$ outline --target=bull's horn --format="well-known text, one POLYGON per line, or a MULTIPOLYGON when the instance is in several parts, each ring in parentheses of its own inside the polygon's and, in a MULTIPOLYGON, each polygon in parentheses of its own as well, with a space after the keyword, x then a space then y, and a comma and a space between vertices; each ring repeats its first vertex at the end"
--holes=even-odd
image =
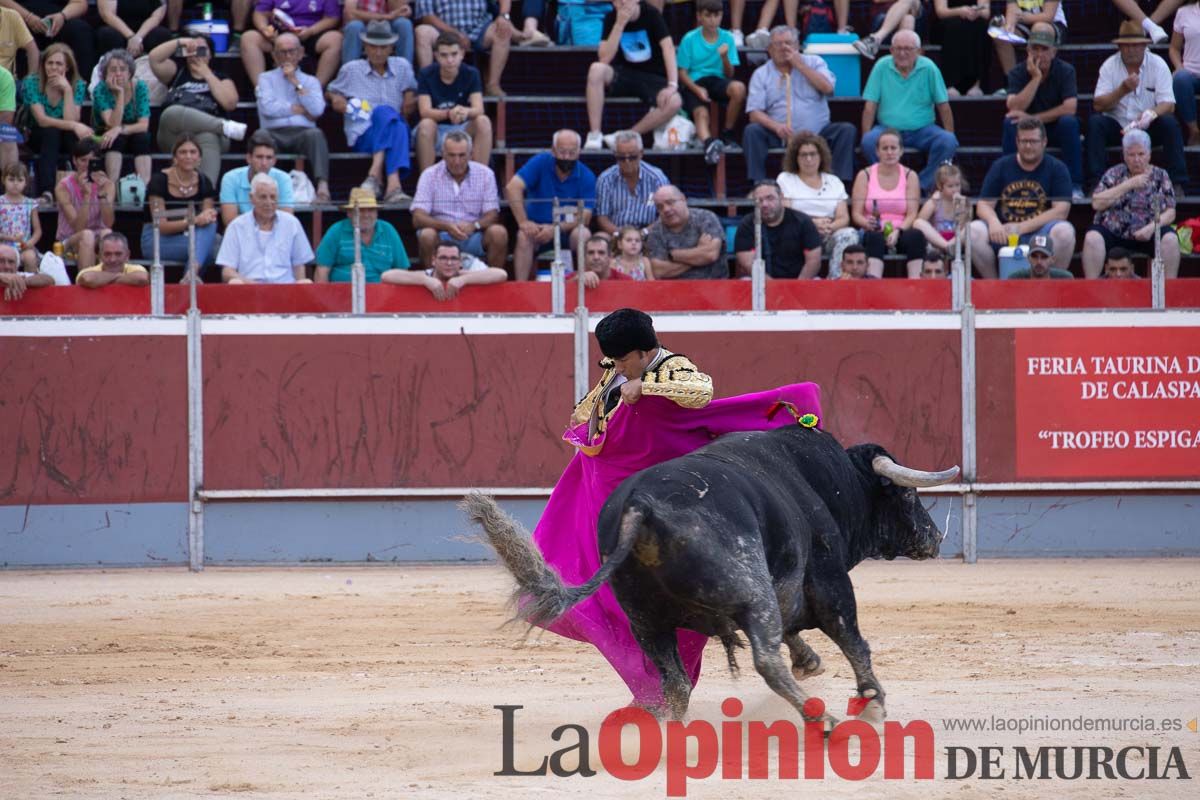
POLYGON ((931 487, 948 483, 958 475, 960 467, 956 466, 937 472, 924 471, 910 468, 898 464, 892 459, 881 455, 875 457, 872 462, 872 466, 875 473, 890 480, 899 485, 907 487, 931 487))

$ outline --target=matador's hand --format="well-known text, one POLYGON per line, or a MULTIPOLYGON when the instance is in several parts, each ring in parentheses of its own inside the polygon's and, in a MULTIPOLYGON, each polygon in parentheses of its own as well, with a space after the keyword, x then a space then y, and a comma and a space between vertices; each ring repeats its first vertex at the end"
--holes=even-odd
POLYGON ((623 402, 630 405, 636 404, 640 399, 642 395, 642 381, 640 378, 627 381, 620 386, 620 391, 623 402))

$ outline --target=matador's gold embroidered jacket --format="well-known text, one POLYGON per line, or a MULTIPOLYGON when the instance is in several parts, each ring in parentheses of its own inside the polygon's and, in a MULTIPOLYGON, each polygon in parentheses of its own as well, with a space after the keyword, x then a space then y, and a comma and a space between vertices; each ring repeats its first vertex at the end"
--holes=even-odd
MULTIPOLYGON (((685 356, 660 348, 659 355, 642 376, 642 395, 666 397, 684 408, 703 408, 713 399, 713 388, 710 376, 702 372, 685 356)), ((602 433, 605 429, 609 418, 620 403, 606 403, 605 399, 610 391, 620 391, 614 383, 617 377, 612 360, 607 358, 600 362, 605 370, 599 382, 577 405, 572 416, 572 424, 593 422, 591 434, 602 433)))

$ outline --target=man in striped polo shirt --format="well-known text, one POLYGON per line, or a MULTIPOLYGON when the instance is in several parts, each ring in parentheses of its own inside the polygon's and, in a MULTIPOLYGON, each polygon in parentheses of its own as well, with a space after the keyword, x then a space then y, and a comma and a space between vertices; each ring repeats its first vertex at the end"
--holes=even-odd
POLYGON ((655 190, 670 183, 664 173, 654 166, 644 163, 642 159, 643 144, 641 134, 627 130, 615 134, 614 149, 616 164, 603 172, 597 180, 595 213, 599 230, 615 235, 622 226, 630 225, 645 229, 658 218, 652 199, 655 190))

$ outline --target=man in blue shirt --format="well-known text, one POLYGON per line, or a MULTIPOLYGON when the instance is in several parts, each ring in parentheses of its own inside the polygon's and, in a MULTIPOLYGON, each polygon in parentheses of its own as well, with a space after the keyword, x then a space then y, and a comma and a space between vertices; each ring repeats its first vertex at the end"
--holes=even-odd
POLYGON ((436 41, 434 49, 436 62, 421 69, 417 76, 418 111, 420 120, 416 128, 415 146, 419 172, 433 165, 447 133, 457 130, 469 134, 473 143, 472 160, 485 165, 490 164, 493 134, 490 120, 484 111, 482 79, 479 70, 463 63, 464 49, 452 33, 443 33, 436 41))
POLYGON ((290 175, 275 167, 277 154, 275 143, 270 133, 264 130, 254 132, 247 143, 247 166, 231 169, 222 176, 219 193, 220 213, 223 225, 227 227, 239 215, 251 210, 251 181, 256 174, 263 173, 274 179, 277 183, 279 211, 294 212, 293 187, 290 175))
POLYGON ((972 262, 983 278, 997 278, 996 255, 1002 246, 1027 242, 1035 236, 1048 237, 1056 266, 1068 270, 1076 241, 1075 229, 1067 219, 1071 205, 1072 186, 1069 171, 1062 161, 1045 153, 1047 140, 1044 124, 1035 117, 1025 117, 1017 123, 1017 154, 1000 157, 989 169, 981 188, 977 211, 978 218, 970 224, 972 262))
POLYGON ((505 194, 518 227, 513 263, 515 279, 521 281, 533 278, 533 258, 554 245, 553 199, 560 199, 562 246, 577 253, 579 243, 588 238, 588 225, 595 202, 596 181, 594 173, 579 160, 581 142, 579 134, 572 130, 564 129, 553 134, 551 151, 536 155, 519 170, 505 187, 505 194), (583 217, 579 218, 576 212, 579 199, 584 201, 583 217))
POLYGON ((328 180, 329 172, 329 151, 325 133, 315 124, 327 107, 320 80, 301 71, 300 62, 304 52, 299 39, 293 34, 280 34, 275 41, 273 53, 277 68, 260 74, 256 90, 256 101, 261 128, 270 131, 278 147, 287 152, 298 152, 306 161, 316 186, 316 200, 327 203, 330 199, 328 180))

